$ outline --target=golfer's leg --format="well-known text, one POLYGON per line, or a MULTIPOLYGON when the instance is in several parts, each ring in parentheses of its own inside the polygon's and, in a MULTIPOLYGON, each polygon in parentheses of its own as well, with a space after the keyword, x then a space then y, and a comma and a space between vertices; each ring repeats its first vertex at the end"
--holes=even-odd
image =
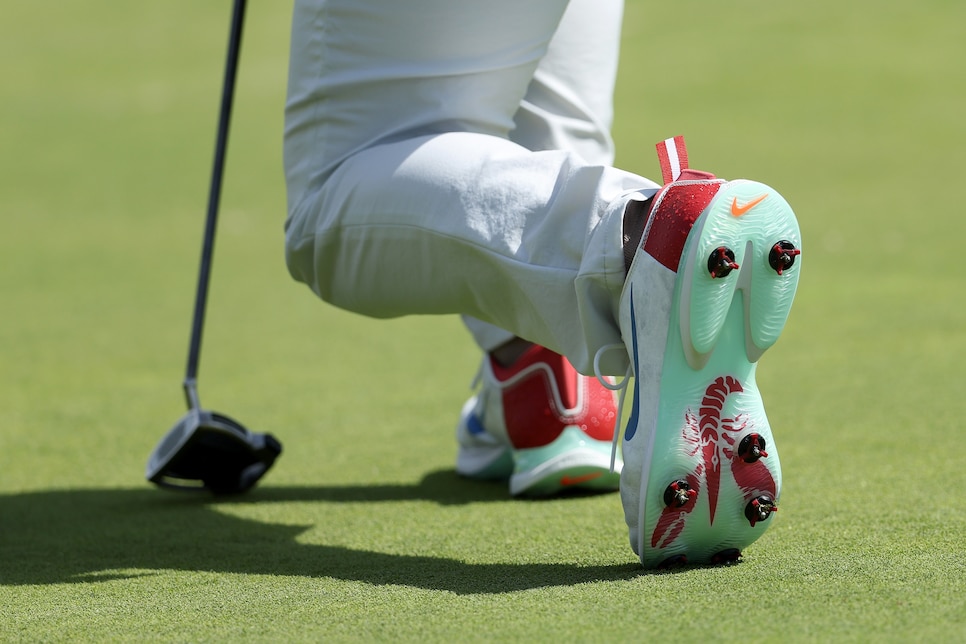
POLYGON ((286 165, 290 204, 287 241, 289 269, 325 299, 344 308, 377 317, 422 313, 467 313, 569 356, 578 367, 588 371, 596 348, 621 339, 613 311, 622 285, 621 216, 626 201, 655 186, 642 178, 601 165, 590 165, 577 154, 559 151, 533 152, 506 140, 533 73, 546 50, 565 5, 561 2, 522 3, 505 0, 466 4, 447 0, 400 3, 348 0, 337 2, 298 2, 293 29, 293 53, 286 127, 286 165))
POLYGON ((547 54, 538 67, 517 113, 511 139, 532 150, 561 149, 574 151, 590 163, 608 165, 614 161, 614 147, 610 132, 613 118, 613 98, 618 62, 624 0, 571 0, 549 45, 547 54))
POLYGON ((339 164, 357 152, 373 146, 430 134, 466 131, 506 138, 514 125, 513 118, 566 7, 568 0, 543 0, 533 3, 510 0, 406 0, 296 0, 294 7, 285 131, 285 161, 290 213, 302 200, 311 200, 339 164))
MULTIPOLYGON (((610 131, 613 117, 613 94, 617 71, 624 0, 571 0, 528 87, 523 100, 514 117, 514 128, 510 133, 510 139, 531 150, 567 150, 578 154, 591 164, 611 165, 614 158, 614 147, 610 131)), ((464 315, 464 321, 477 343, 483 350, 490 351, 514 339, 512 333, 464 315)))

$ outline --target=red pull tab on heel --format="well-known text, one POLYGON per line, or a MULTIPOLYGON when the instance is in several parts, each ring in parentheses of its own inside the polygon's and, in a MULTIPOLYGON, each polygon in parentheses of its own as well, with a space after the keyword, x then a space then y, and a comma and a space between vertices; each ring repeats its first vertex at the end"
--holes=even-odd
POLYGON ((712 173, 690 169, 688 165, 688 156, 684 136, 676 136, 655 144, 661 167, 663 182, 666 184, 681 180, 709 180, 717 178, 712 173))

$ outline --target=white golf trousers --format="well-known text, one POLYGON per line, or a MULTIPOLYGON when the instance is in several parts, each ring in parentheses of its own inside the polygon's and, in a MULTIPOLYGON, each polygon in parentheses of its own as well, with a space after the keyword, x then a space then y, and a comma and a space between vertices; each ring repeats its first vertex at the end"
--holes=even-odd
MULTIPOLYGON (((291 274, 333 305, 372 317, 461 313, 481 348, 488 351, 516 335, 566 355, 584 373, 592 373, 594 356, 599 347, 621 341, 616 312, 623 283, 622 216, 627 200, 650 197, 659 186, 646 179, 614 168, 610 130, 623 0, 296 0, 293 20, 284 150, 289 210, 286 226, 286 257, 291 274)), ((605 372, 624 373, 625 352, 611 351, 602 363, 605 372)))

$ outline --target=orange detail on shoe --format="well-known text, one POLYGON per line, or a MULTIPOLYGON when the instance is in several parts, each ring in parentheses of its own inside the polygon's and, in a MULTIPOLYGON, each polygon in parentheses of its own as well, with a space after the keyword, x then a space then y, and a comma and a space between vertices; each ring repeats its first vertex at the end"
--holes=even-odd
POLYGON ((736 217, 742 216, 752 209, 755 206, 762 202, 769 195, 767 193, 744 204, 739 206, 737 197, 734 198, 731 205, 731 214, 736 217))
POLYGON ((574 476, 564 475, 560 480, 560 484, 565 487, 577 485, 596 479, 603 475, 603 472, 592 472, 584 475, 574 476))

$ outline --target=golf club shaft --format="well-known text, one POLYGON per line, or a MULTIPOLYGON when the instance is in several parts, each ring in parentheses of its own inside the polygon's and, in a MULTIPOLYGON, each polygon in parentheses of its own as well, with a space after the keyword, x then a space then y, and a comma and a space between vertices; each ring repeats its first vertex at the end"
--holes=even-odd
POLYGON ((200 409, 196 386, 198 368, 209 284, 215 235, 231 114, 244 19, 246 0, 234 0, 222 93, 213 166, 210 187, 200 266, 184 387, 189 408, 200 409))

